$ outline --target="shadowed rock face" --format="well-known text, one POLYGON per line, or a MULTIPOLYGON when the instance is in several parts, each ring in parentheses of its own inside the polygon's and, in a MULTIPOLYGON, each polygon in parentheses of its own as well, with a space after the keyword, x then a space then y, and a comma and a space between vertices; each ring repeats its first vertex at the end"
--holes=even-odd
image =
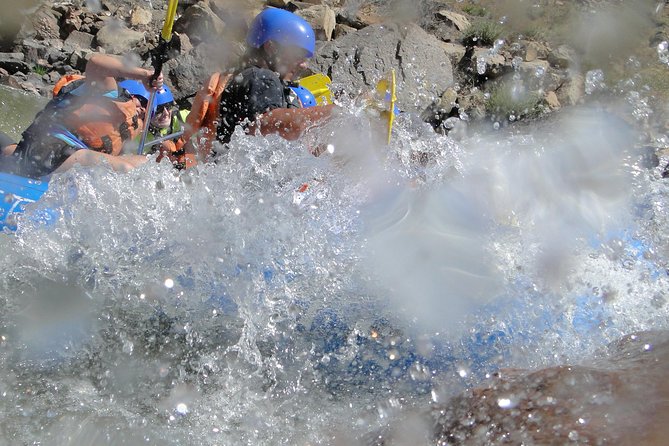
POLYGON ((630 445, 664 445, 669 434, 669 381, 669 332, 649 332, 628 336, 609 346, 602 359, 590 366, 557 366, 533 372, 514 370, 504 370, 486 387, 478 388, 457 397, 442 406, 434 407, 431 415, 434 423, 433 444, 446 445, 530 444, 553 445, 577 444, 630 445))

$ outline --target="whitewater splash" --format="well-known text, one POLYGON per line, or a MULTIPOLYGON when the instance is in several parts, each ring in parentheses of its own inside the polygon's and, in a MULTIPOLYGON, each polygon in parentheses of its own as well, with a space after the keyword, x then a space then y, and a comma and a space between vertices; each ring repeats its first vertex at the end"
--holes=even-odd
MULTIPOLYGON (((625 127, 594 111, 581 111, 562 121, 456 141, 437 135, 408 116, 400 116, 392 148, 378 143, 374 125, 354 111, 294 144, 276 137, 258 138, 238 134, 217 163, 179 174, 168 165, 149 163, 123 176, 104 169, 77 169, 53 179, 48 193, 34 208, 60 209, 60 220, 50 228, 25 218, 17 234, 0 238, 1 370, 0 434, 11 442, 69 444, 356 444, 393 424, 404 409, 442 403, 502 367, 543 367, 583 359, 619 336, 636 330, 668 328, 664 263, 664 186, 640 165, 625 127), (308 149, 325 144, 328 154, 315 158, 308 149)), ((426 436, 419 428, 414 439, 426 436)))

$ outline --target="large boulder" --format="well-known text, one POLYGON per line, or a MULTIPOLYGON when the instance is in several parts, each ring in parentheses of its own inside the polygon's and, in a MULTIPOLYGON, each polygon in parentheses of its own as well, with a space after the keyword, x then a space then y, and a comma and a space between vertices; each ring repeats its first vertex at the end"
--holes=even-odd
POLYGON ((24 58, 24 54, 20 53, 0 53, 0 68, 4 69, 10 74, 14 74, 18 72, 28 73, 31 71, 29 66, 25 63, 24 58))
POLYGON ((378 81, 392 69, 396 70, 398 86, 398 102, 401 109, 408 111, 421 111, 431 102, 442 95, 445 90, 453 84, 453 71, 449 56, 443 47, 441 42, 429 35, 417 25, 410 24, 405 26, 393 25, 374 25, 348 34, 336 40, 327 43, 317 49, 317 53, 311 63, 312 70, 329 74, 335 84, 343 85, 348 93, 353 94, 368 90, 376 85, 378 81))
POLYGON ((39 40, 55 39, 61 37, 60 26, 59 22, 61 18, 61 14, 55 11, 47 4, 43 4, 32 14, 26 19, 16 37, 16 41, 22 41, 28 38, 33 38, 39 40))
POLYGON ((68 51, 74 51, 78 49, 90 49, 94 40, 94 36, 88 33, 83 32, 74 30, 70 34, 64 42, 64 48, 68 51))
POLYGON ((318 40, 331 40, 336 24, 336 15, 333 9, 325 5, 314 5, 305 9, 297 10, 296 14, 302 17, 311 25, 314 30, 318 40))
POLYGON ((174 26, 174 31, 186 34, 194 45, 204 42, 213 42, 222 39, 225 29, 225 24, 212 9, 208 1, 203 1, 187 8, 183 15, 177 20, 174 26))
POLYGON ((136 48, 139 43, 145 40, 145 34, 143 33, 126 28, 121 22, 113 21, 109 21, 96 35, 96 43, 100 46, 108 53, 113 54, 124 54, 136 48))
POLYGON ((12 49, 14 45, 14 41, 25 22, 26 18, 23 11, 29 10, 39 4, 39 0, 3 0, 0 15, 0 51, 8 51, 12 49))
POLYGON ((224 42, 220 43, 202 43, 185 54, 181 54, 166 63, 162 69, 167 73, 167 80, 177 101, 194 95, 203 84, 204 80, 213 72, 227 69, 235 65, 244 50, 243 45, 233 42, 224 42))

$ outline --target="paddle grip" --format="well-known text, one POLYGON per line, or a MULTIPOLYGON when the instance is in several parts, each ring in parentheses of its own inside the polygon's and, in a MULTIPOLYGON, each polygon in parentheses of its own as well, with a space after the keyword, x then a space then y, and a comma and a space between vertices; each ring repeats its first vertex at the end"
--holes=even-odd
POLYGON ((161 35, 158 44, 151 52, 152 65, 154 69, 154 73, 151 78, 152 82, 156 80, 160 74, 162 70, 163 64, 169 60, 169 53, 171 39, 170 41, 165 41, 161 35))

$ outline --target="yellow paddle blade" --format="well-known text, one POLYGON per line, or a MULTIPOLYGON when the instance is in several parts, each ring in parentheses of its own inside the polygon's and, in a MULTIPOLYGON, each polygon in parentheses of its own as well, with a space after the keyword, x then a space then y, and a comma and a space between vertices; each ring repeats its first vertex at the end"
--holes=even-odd
POLYGON ((162 29, 161 36, 165 41, 170 42, 172 35, 172 29, 177 10, 178 0, 170 0, 169 3, 164 25, 162 29))
POLYGON ((381 116, 387 122, 387 143, 390 144, 392 132, 392 129, 395 117, 396 89, 396 77, 395 70, 391 69, 389 75, 378 82, 375 87, 376 105, 373 106, 380 112, 381 116))
POLYGON ((394 123, 395 114, 396 92, 396 77, 395 70, 391 69, 390 80, 387 90, 389 93, 389 100, 387 112, 388 120, 388 126, 387 143, 390 144, 391 140, 393 123, 394 123))
POLYGON ((333 103, 332 93, 329 87, 332 81, 327 75, 319 73, 313 75, 305 77, 299 80, 298 84, 308 90, 313 94, 318 105, 325 105, 333 103))

